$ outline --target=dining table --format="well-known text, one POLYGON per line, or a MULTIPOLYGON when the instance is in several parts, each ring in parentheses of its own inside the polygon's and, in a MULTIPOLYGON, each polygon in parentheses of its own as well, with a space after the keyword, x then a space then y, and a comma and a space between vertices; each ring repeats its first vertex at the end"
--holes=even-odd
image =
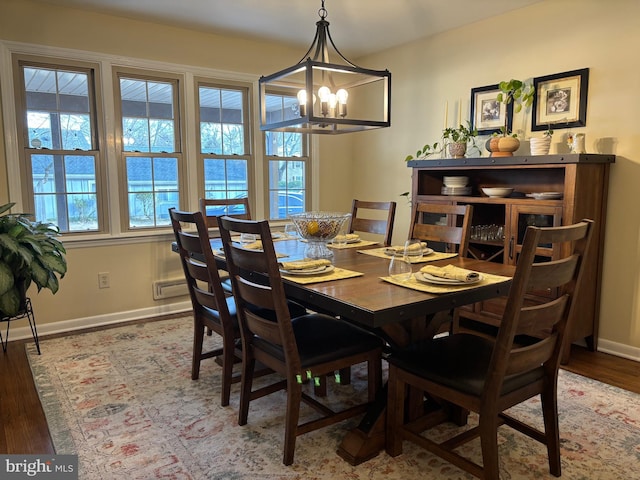
MULTIPOLYGON (((328 245, 333 254, 331 271, 315 275, 281 275, 288 298, 302 304, 311 310, 328 313, 382 335, 392 347, 402 346, 425 337, 431 337, 439 332, 440 325, 431 323, 443 312, 450 312, 456 308, 508 294, 515 266, 439 252, 431 252, 412 264, 414 273, 427 264, 441 267, 451 265, 480 273, 482 279, 474 283, 457 286, 428 285, 415 281, 415 273, 409 281, 398 281, 389 276, 390 250, 375 242, 364 241, 338 246, 328 245)), ((353 466, 376 456, 384 447, 384 419, 386 411, 386 393, 381 392, 379 398, 357 427, 348 433, 336 452, 353 466)), ((280 263, 305 259, 306 244, 304 240, 274 233, 274 246, 280 263)), ((212 238, 211 243, 219 268, 226 268, 220 238, 212 238)))

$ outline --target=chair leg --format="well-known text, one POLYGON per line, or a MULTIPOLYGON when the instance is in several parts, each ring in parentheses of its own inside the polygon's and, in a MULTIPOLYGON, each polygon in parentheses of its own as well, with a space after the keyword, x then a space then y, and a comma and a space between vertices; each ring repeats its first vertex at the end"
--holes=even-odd
POLYGON ((284 448, 283 463, 290 466, 293 462, 295 450, 295 445, 297 434, 297 429, 299 418, 300 406, 302 395, 302 386, 292 378, 288 378, 287 385, 287 405, 286 410, 285 433, 284 448))
POLYGON ((387 454, 393 457, 402 454, 402 437, 399 430, 403 428, 404 410, 404 405, 405 401, 404 397, 405 387, 404 383, 397 378, 397 368, 392 365, 389 366, 388 393, 387 407, 386 430, 386 442, 385 447, 387 454))
POLYGON ((479 415, 479 425, 483 465, 484 478, 489 479, 499 479, 499 471, 498 448, 497 440, 498 418, 498 411, 482 411, 479 415))
POLYGON ((240 401, 238 423, 240 426, 247 424, 249 405, 251 398, 253 375, 256 361, 254 357, 248 353, 248 347, 243 343, 243 358, 242 371, 241 384, 240 401))
POLYGON ((222 383, 221 402, 221 406, 227 406, 229 405, 233 371, 233 366, 235 362, 234 340, 231 338, 223 337, 222 371, 222 383))
POLYGON ((541 395, 541 399, 544 422, 549 464, 549 469, 551 474, 557 477, 561 477, 560 444, 559 427, 557 409, 557 395, 555 381, 552 386, 546 386, 541 395))
POLYGON ((202 357, 202 353, 204 334, 204 330, 205 328, 198 320, 194 319, 194 338, 193 342, 192 363, 192 372, 191 376, 192 380, 197 380, 199 377, 200 365, 202 357))

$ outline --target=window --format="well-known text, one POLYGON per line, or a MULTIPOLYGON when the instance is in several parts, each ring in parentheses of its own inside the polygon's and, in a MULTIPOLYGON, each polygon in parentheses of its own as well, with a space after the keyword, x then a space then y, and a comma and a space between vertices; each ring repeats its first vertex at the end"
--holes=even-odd
POLYGON ((119 127, 121 166, 124 173, 124 183, 120 186, 125 193, 123 202, 126 207, 126 229, 166 227, 170 225, 168 210, 172 207, 179 207, 183 162, 182 158, 181 101, 181 87, 179 79, 168 76, 153 76, 130 71, 116 71, 117 83, 117 94, 120 118, 119 127))
MULTIPOLYGON (((305 211, 307 202, 308 162, 308 148, 306 138, 302 133, 266 131, 264 136, 265 140, 265 151, 268 159, 269 207, 269 219, 285 219, 291 214, 305 211)), ((267 108, 270 116, 276 116, 283 120, 295 115, 298 104, 296 97, 286 95, 266 94, 267 108)))
POLYGON ((100 147, 96 95, 97 69, 92 65, 71 62, 67 65, 55 65, 37 58, 15 56, 14 63, 21 98, 16 107, 19 145, 22 158, 21 174, 25 180, 24 202, 27 209, 35 215, 36 220, 54 223, 65 233, 99 231, 104 229, 101 210, 103 163, 100 147))
POLYGON ((202 190, 205 198, 219 199, 249 197, 250 137, 248 106, 249 86, 219 85, 200 80, 197 85, 198 119, 199 126, 198 149, 199 167, 203 171, 198 177, 203 179, 202 190))

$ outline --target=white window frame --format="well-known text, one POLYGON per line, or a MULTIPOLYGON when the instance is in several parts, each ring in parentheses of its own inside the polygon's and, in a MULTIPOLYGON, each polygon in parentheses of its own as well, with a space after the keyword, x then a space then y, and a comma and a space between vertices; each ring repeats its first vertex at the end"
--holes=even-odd
MULTIPOLYGON (((9 200, 16 203, 15 210, 26 211, 22 198, 24 189, 20 181, 20 160, 17 136, 15 101, 16 89, 13 77, 12 54, 33 55, 62 63, 69 61, 95 63, 100 65, 101 79, 103 122, 101 132, 106 140, 102 147, 106 172, 103 178, 107 185, 104 198, 106 212, 105 231, 98 233, 71 235, 62 235, 68 248, 148 242, 151 237, 163 242, 172 240, 173 234, 170 230, 126 231, 121 229, 118 167, 118 158, 115 146, 114 103, 112 68, 117 66, 152 70, 184 75, 185 95, 185 121, 186 143, 183 154, 188 159, 185 163, 187 174, 185 178, 188 191, 181 192, 181 207, 190 210, 197 210, 199 196, 197 163, 194 159, 197 154, 195 145, 196 139, 194 77, 203 77, 222 82, 243 82, 251 84, 252 92, 250 100, 252 133, 251 138, 254 177, 250 188, 255 192, 256 204, 252 211, 254 218, 265 218, 267 214, 265 203, 268 187, 268 164, 264 160, 264 138, 259 127, 258 106, 258 77, 254 74, 227 71, 218 69, 171 63, 46 45, 0 40, 0 94, 2 98, 3 123, 9 200)), ((315 135, 309 139, 310 155, 307 173, 310 186, 307 208, 311 210, 319 203, 319 163, 312 160, 319 157, 319 142, 315 135)))

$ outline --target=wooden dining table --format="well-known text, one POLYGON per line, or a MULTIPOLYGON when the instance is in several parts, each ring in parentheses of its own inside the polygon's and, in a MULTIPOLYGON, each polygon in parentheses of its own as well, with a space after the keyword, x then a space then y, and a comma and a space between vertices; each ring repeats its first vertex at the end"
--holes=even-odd
MULTIPOLYGON (((355 275, 347 278, 301 282, 297 279, 284 275, 283 280, 287 297, 304 305, 311 310, 326 312, 381 334, 393 344, 402 346, 418 338, 433 336, 440 326, 429 324, 441 312, 449 312, 454 308, 508 294, 515 268, 509 265, 456 256, 428 263, 438 266, 453 265, 486 274, 506 277, 488 284, 480 282, 472 287, 440 293, 429 293, 397 285, 384 280, 389 274, 388 270, 390 259, 364 253, 368 249, 380 249, 381 245, 370 245, 360 248, 356 243, 343 248, 333 248, 332 262, 336 270, 351 272, 355 275)), ((384 419, 387 394, 381 392, 380 398, 363 419, 357 428, 348 433, 338 450, 339 455, 354 466, 377 455, 384 447, 384 419)), ((274 239, 274 246, 281 262, 305 259, 306 242, 283 237, 274 239)), ((219 238, 211 241, 220 268, 226 268, 219 238)), ((415 271, 425 264, 413 265, 415 271)))

